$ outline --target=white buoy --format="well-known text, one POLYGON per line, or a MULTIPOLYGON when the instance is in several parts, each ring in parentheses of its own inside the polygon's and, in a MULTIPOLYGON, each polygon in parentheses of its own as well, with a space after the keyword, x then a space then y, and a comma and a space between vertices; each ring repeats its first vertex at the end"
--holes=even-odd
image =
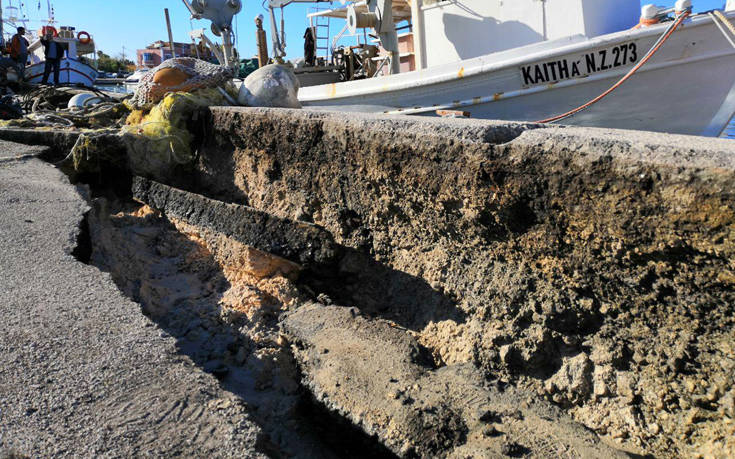
POLYGON ((238 103, 245 106, 261 107, 302 108, 297 96, 299 89, 299 81, 291 69, 282 65, 270 64, 255 71, 246 78, 240 88, 238 103))
POLYGON ((653 4, 648 4, 644 6, 643 5, 641 12, 641 17, 645 19, 650 20, 655 19, 658 14, 658 7, 653 4))
POLYGON ((692 8, 692 0, 677 0, 676 4, 675 5, 675 11, 678 13, 688 10, 692 8))
POLYGON ((79 110, 89 106, 94 105, 101 102, 102 98, 92 93, 81 93, 74 96, 69 100, 68 104, 68 108, 74 110, 79 110))

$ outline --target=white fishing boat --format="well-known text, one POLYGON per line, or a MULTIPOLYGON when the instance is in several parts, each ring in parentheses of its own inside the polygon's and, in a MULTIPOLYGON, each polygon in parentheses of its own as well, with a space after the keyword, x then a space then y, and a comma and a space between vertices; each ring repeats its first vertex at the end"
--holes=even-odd
MULTIPOLYGON (((71 84, 92 87, 98 76, 98 72, 95 68, 79 59, 86 55, 91 55, 94 60, 95 48, 94 40, 88 33, 83 31, 77 33, 73 27, 63 27, 58 31, 50 26, 45 26, 36 36, 34 41, 29 45, 29 51, 33 64, 25 68, 27 82, 38 84, 42 82, 45 66, 44 48, 40 39, 45 29, 50 28, 53 34, 53 40, 61 44, 65 51, 60 63, 59 84, 71 84)), ((49 76, 48 82, 53 82, 53 71, 49 76)))
MULTIPOLYGON (((40 40, 44 35, 46 30, 51 30, 54 41, 62 45, 65 52, 60 64, 59 83, 89 86, 92 87, 98 75, 97 69, 88 64, 96 62, 96 47, 93 37, 88 33, 84 31, 77 32, 74 27, 60 27, 57 31, 54 8, 50 0, 46 0, 47 15, 46 19, 36 20, 30 19, 30 6, 21 0, 15 4, 10 0, 5 4, 0 0, 0 36, 6 44, 18 28, 22 26, 26 29, 25 37, 29 43, 28 49, 30 65, 25 68, 25 75, 26 81, 36 84, 41 83, 43 77, 45 65, 44 48, 40 40), (40 22, 41 26, 35 30, 30 24, 40 22)), ((49 76, 49 82, 53 81, 53 73, 49 76)), ((37 8, 41 10, 40 1, 37 8)))
MULTIPOLYGON (((533 121, 562 121, 569 124, 717 136, 723 132, 735 111, 735 1, 729 0, 725 13, 691 14, 691 1, 679 0, 677 8, 665 9, 647 5, 641 12, 639 0, 516 0, 512 2, 477 0, 367 0, 311 14, 312 21, 322 17, 346 19, 342 34, 349 30, 354 37, 367 28, 377 43, 368 40, 350 48, 359 50, 380 44, 378 55, 362 62, 375 65, 356 79, 333 84, 302 87, 298 96, 304 106, 316 109, 332 109, 435 116, 447 111, 476 118, 533 121)), ((275 55, 286 55, 277 29, 274 10, 295 0, 270 0, 275 55)), ((331 53, 338 54, 334 39, 331 53)))

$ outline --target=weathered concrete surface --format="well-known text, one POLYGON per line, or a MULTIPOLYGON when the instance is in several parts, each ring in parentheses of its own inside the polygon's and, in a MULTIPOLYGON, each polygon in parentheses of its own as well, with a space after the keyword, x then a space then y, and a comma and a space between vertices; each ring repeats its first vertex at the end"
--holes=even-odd
MULTIPOLYGON (((298 287, 261 314, 247 304, 249 326, 257 333, 261 319, 273 335, 273 316, 297 309, 282 325, 294 341, 304 380, 317 398, 397 451, 447 455, 475 445, 461 440, 467 432, 477 432, 471 416, 449 416, 443 432, 432 431, 431 416, 396 407, 396 414, 410 434, 397 438, 379 417, 394 405, 377 402, 384 387, 370 383, 368 373, 406 358, 404 339, 431 355, 436 370, 413 366, 402 372, 421 381, 415 394, 430 405, 449 393, 438 389, 446 378, 459 386, 479 377, 515 392, 543 397, 589 428, 628 449, 668 457, 735 454, 735 186, 735 142, 644 133, 465 120, 441 120, 283 110, 214 108, 195 168, 151 178, 222 202, 196 198, 198 205, 211 205, 226 215, 247 208, 244 225, 232 225, 212 212, 189 212, 176 191, 148 194, 152 202, 169 195, 156 206, 180 218, 194 217, 201 230, 181 226, 184 235, 224 231, 260 248, 299 258, 304 239, 284 228, 298 228, 298 221, 317 225, 337 247, 337 257, 310 258, 316 268, 301 272, 298 287), (303 297, 357 308, 364 318, 343 319, 344 309, 311 307, 300 311, 303 297), (345 384, 329 365, 366 380, 362 385, 345 384), (253 234, 256 221, 276 221, 276 231, 253 234), (356 346, 331 346, 326 356, 318 354, 323 343, 334 338, 356 346), (384 320, 402 330, 400 339, 387 331, 384 320), (369 336, 347 332, 357 323, 369 336), (366 362, 354 362, 353 351, 363 356, 366 362), (371 410, 363 400, 372 400, 379 409, 371 410), (442 445, 430 442, 437 438, 450 439, 442 445), (425 379, 415 372, 441 376, 425 379)), ((124 268, 123 282, 136 286, 134 243, 128 257, 112 254, 124 268)), ((238 262, 238 251, 225 242, 225 255, 214 255, 218 263, 238 262)), ((147 293, 151 307, 180 301, 153 291, 147 293)), ((498 446, 509 455, 525 445, 520 441, 498 446)), ((155 253, 157 237, 150 237, 146 247, 155 253)), ((223 235, 211 236, 213 253, 223 235)), ((227 301, 242 303, 230 289, 227 301)), ((135 226, 125 234, 139 240, 135 226)), ((159 266, 152 261, 148 272, 155 274, 159 266)), ((229 268, 235 286, 238 270, 229 268)))
POLYGON ((48 154, 45 150, 0 141, 0 285, 2 326, 0 330, 0 457, 120 457, 125 456, 262 457, 261 432, 238 397, 220 388, 216 380, 179 354, 174 339, 141 314, 140 306, 123 296, 108 275, 73 258, 84 213, 90 210, 85 200, 56 168, 28 156, 48 154))
POLYGON ((438 365, 472 363, 492 377, 535 389, 586 425, 633 448, 664 455, 693 454, 728 454, 733 451, 734 352, 735 258, 735 143, 723 140, 594 129, 550 127, 465 120, 436 120, 275 110, 214 108, 208 142, 199 151, 199 162, 190 189, 224 201, 243 204, 282 218, 312 222, 328 230, 338 243, 368 257, 393 274, 370 283, 344 265, 337 279, 309 281, 312 288, 339 303, 391 320, 416 332, 420 343, 431 350, 438 365))

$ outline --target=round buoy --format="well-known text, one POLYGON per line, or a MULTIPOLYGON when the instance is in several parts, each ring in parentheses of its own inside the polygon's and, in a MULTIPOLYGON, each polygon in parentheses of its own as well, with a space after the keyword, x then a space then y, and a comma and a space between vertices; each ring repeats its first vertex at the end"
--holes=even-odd
POLYGON ((74 110, 78 110, 101 102, 102 98, 92 93, 81 93, 74 96, 69 100, 68 104, 68 108, 74 110))
POLYGON ((77 40, 78 39, 80 43, 85 45, 90 43, 91 41, 91 37, 89 33, 85 31, 80 31, 77 36, 77 40))
POLYGON ((58 37, 59 36, 58 32, 56 28, 52 26, 43 26, 41 30, 41 37, 45 37, 49 31, 52 32, 52 36, 54 37, 58 37))
POLYGON ((190 78, 190 76, 181 70, 174 68, 164 68, 157 71, 153 77, 153 81, 155 84, 169 88, 180 86, 190 78))

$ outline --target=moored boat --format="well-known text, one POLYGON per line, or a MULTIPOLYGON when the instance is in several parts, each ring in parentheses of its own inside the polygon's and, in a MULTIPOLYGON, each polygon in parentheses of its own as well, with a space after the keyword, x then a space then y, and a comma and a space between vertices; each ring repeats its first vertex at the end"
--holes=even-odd
MULTIPOLYGON (((98 76, 98 71, 80 58, 89 54, 94 55, 95 51, 94 39, 86 32, 82 31, 77 33, 73 27, 63 27, 58 32, 53 26, 44 26, 29 47, 29 51, 33 64, 25 68, 25 73, 27 82, 38 84, 42 82, 45 65, 44 48, 41 41, 44 31, 50 29, 53 35, 53 40, 62 45, 65 51, 60 63, 59 84, 71 84, 92 87, 98 76)), ((53 81, 53 72, 49 77, 49 82, 53 81)))
MULTIPOLYGON (((480 0, 467 0, 462 2, 370 0, 319 13, 323 17, 345 17, 354 31, 366 26, 380 38, 382 69, 370 78, 301 88, 299 98, 304 106, 317 109, 332 109, 436 116, 437 110, 458 110, 476 118, 534 121, 546 120, 579 107, 605 93, 634 68, 641 68, 607 97, 563 122, 569 124, 717 136, 725 129, 735 110, 735 34, 728 30, 735 18, 735 11, 686 17, 645 65, 640 65, 649 52, 670 28, 674 10, 647 6, 639 19, 639 0, 552 0, 544 2, 525 0, 497 4, 480 0), (396 23, 387 23, 387 8, 395 9, 397 5, 410 28, 406 47, 400 47, 396 23)), ((689 11, 692 2, 679 0, 679 12, 689 11)))
POLYGON ((144 75, 150 71, 150 68, 142 68, 138 69, 124 80, 124 85, 127 91, 131 92, 136 89, 140 80, 144 75))

